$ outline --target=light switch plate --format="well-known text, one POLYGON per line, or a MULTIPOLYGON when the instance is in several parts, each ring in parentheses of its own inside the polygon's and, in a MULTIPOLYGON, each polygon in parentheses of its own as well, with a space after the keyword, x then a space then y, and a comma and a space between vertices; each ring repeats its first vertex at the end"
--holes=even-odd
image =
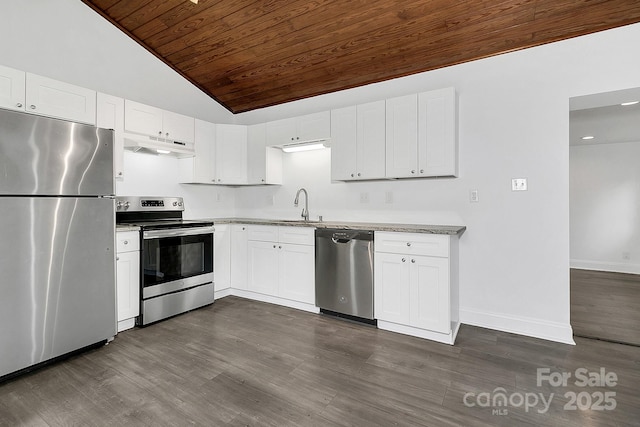
POLYGON ((479 202, 479 197, 478 190, 470 190, 469 194, 470 202, 475 203, 479 202))
POLYGON ((527 191, 527 179, 525 178, 516 178, 512 179, 512 191, 527 191))

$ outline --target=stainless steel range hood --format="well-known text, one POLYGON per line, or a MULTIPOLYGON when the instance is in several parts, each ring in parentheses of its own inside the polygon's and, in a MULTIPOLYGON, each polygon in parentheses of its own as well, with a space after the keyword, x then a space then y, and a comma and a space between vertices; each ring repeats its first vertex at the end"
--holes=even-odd
POLYGON ((124 148, 129 151, 159 155, 165 155, 180 158, 192 157, 195 156, 195 149, 193 143, 188 143, 150 136, 131 133, 124 133, 124 148))

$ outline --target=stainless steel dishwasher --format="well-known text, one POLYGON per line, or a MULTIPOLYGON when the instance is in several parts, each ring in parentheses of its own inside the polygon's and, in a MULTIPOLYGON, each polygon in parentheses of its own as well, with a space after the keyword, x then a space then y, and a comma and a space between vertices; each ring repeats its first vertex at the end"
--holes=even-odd
POLYGON ((317 229, 315 233, 315 249, 316 253, 315 284, 316 305, 325 313, 349 318, 354 317, 358 320, 366 319, 370 323, 375 323, 373 309, 373 282, 374 232, 369 230, 317 229))

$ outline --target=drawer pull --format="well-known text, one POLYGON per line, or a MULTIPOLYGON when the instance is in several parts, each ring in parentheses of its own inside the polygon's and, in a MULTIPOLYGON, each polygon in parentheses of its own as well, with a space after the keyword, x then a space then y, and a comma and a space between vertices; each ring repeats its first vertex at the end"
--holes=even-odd
POLYGON ((409 248, 411 246, 411 242, 407 242, 406 244, 409 248))
POLYGON ((404 258, 402 258, 402 262, 405 262, 407 260, 404 258))
POLYGON ((411 259, 411 263, 415 263, 415 259, 411 259))

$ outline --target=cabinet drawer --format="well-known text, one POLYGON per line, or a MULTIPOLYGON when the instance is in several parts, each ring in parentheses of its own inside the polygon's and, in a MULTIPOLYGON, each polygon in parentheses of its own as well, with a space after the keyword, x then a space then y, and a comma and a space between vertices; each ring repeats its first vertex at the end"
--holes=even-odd
POLYGON ((293 226, 278 226, 279 236, 279 242, 282 243, 294 244, 309 245, 314 245, 315 241, 315 228, 311 227, 293 226))
POLYGON ((259 241, 278 242, 278 226, 262 225, 248 225, 248 240, 253 241, 259 241))
POLYGON ((125 231, 121 232, 116 232, 116 249, 117 253, 127 252, 132 251, 138 251, 140 248, 140 235, 138 231, 125 231))
POLYGON ((420 234, 414 233, 390 232, 375 232, 375 238, 374 242, 375 252, 421 255, 439 257, 449 257, 449 235, 420 234))

